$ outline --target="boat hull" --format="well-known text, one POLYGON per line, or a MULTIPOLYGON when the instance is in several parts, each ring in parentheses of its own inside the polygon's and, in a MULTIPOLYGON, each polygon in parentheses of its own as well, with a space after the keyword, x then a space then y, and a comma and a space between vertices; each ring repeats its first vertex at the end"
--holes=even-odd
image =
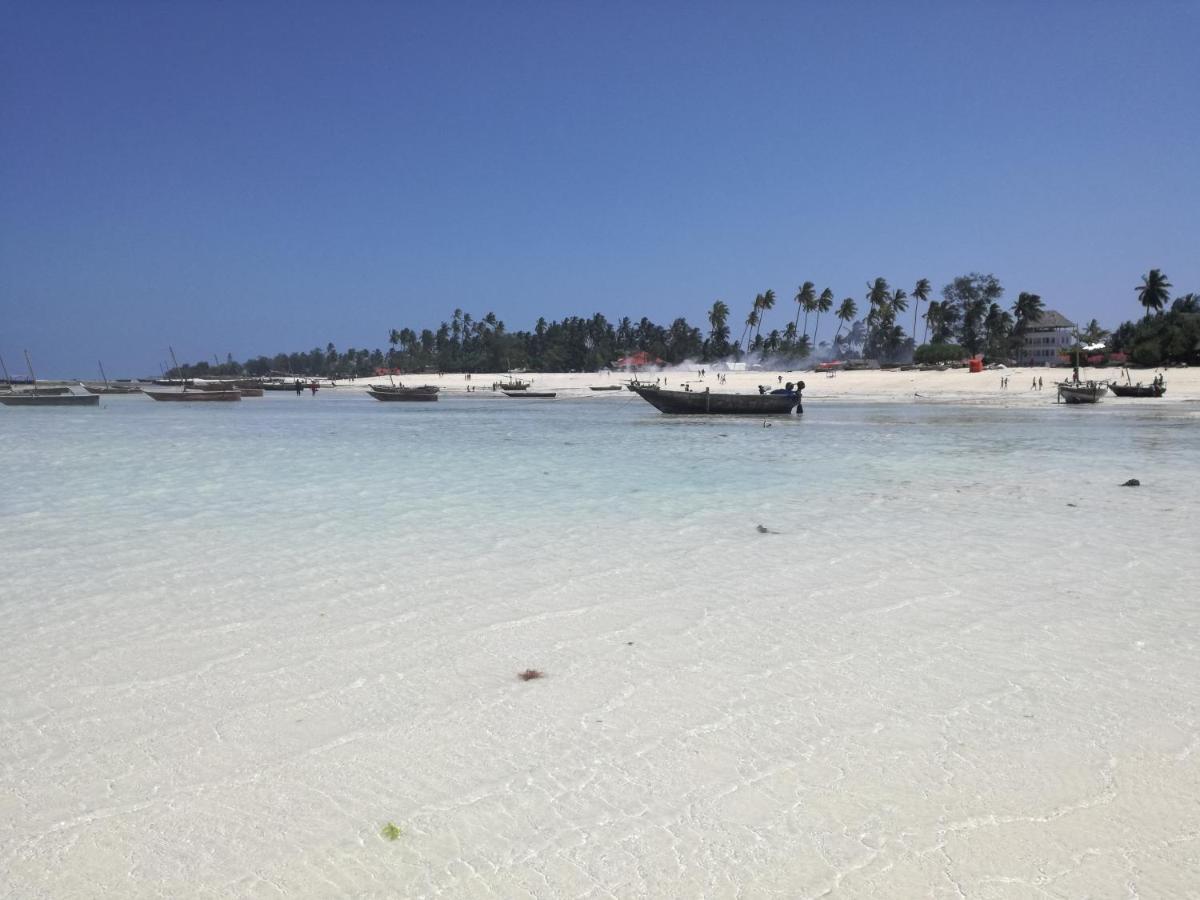
POLYGON ((591 391, 622 391, 622 385, 606 385, 604 386, 588 386, 591 391))
POLYGON ((102 395, 131 394, 137 394, 142 393, 142 388, 137 386, 127 386, 83 384, 84 389, 91 394, 102 395))
POLYGON ((527 390, 513 391, 504 390, 503 392, 506 396, 521 399, 552 399, 556 397, 556 392, 532 392, 527 390))
POLYGON ((1165 385, 1159 385, 1145 386, 1140 383, 1136 385, 1127 385, 1109 384, 1109 388, 1119 397, 1149 398, 1158 398, 1163 396, 1166 391, 1165 385))
POLYGON ((1108 387, 1107 383, 1093 384, 1082 384, 1058 383, 1058 396, 1062 402, 1070 404, 1096 404, 1107 391, 1108 387))
POLYGON ((39 387, 35 389, 31 387, 13 389, 13 393, 18 394, 36 394, 40 396, 57 395, 67 395, 72 393, 70 387, 39 387))
POLYGON ((49 395, 28 393, 6 395, 0 394, 0 404, 8 406, 93 406, 99 404, 99 397, 91 394, 78 395, 74 394, 53 394, 49 395))
POLYGON ((388 390, 384 391, 369 389, 368 394, 377 400, 399 402, 433 402, 439 399, 436 389, 431 391, 419 388, 407 389, 399 390, 388 390))
POLYGON ((630 389, 663 413, 672 414, 727 415, 789 415, 794 408, 798 414, 803 412, 799 394, 728 394, 705 391, 674 391, 630 385, 630 389))
POLYGON ((191 390, 189 391, 170 392, 162 391, 143 391, 155 401, 176 402, 218 402, 241 401, 241 391, 211 391, 191 390))

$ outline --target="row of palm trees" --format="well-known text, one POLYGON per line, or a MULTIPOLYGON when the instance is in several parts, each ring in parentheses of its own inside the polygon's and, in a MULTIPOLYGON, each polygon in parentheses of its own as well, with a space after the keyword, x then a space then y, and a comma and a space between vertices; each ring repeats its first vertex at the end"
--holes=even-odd
MULTIPOLYGON (((817 345, 821 316, 834 310, 835 294, 827 286, 818 295, 814 282, 804 281, 799 287, 793 299, 796 304, 795 318, 781 333, 774 331, 764 340, 762 331, 765 314, 774 308, 777 300, 775 292, 770 289, 757 295, 745 320, 743 332, 737 343, 740 352, 748 353, 765 348, 782 348, 801 356, 807 355, 817 345), (814 321, 811 338, 808 329, 810 315, 814 321), (800 325, 801 312, 804 316, 803 331, 800 325)), ((897 314, 907 310, 910 294, 902 289, 892 289, 884 277, 867 283, 866 299, 869 309, 866 318, 866 341, 882 332, 903 337, 903 330, 895 324, 897 314)), ((726 323, 730 314, 728 304, 717 300, 709 311, 710 341, 715 347, 728 342, 729 331, 726 323)), ((834 312, 839 324, 833 340, 835 347, 842 338, 842 330, 858 316, 858 306, 853 297, 845 297, 834 312)), ((916 284, 911 295, 914 301, 913 335, 916 331, 920 304, 928 301, 932 288, 928 279, 922 278, 916 284)))

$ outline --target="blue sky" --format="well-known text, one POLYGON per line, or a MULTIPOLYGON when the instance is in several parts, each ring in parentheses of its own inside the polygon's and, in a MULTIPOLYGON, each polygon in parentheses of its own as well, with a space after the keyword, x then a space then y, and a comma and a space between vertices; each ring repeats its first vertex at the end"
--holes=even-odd
POLYGON ((958 273, 994 272, 1007 287, 1006 301, 1029 289, 1071 317, 1113 325, 1138 313, 1133 287, 1150 267, 1164 268, 1179 293, 1200 288, 1200 4, 1087 2, 803 3, 144 3, 9 2, 0 34, 0 349, 11 369, 28 347, 43 374, 90 376, 99 357, 114 374, 154 373, 172 343, 183 360, 324 347, 385 347, 389 327, 434 327, 458 306, 479 316, 492 309, 512 328, 528 328, 539 315, 686 316, 698 325, 714 298, 727 301, 738 319, 766 287, 788 301, 767 318, 782 327, 801 280, 862 300, 866 281, 880 275, 908 289, 922 276, 939 288, 958 273))

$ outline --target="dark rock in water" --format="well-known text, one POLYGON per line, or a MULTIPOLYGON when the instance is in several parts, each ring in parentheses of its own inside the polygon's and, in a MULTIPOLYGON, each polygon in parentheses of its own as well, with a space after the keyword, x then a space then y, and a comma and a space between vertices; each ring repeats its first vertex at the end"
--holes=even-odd
POLYGON ((1120 486, 1129 487, 1133 487, 1140 486, 1140 481, 1135 478, 1133 479, 1129 479, 1120 486))
POLYGON ((779 532, 772 530, 761 524, 756 525, 756 530, 761 534, 779 534, 779 532))

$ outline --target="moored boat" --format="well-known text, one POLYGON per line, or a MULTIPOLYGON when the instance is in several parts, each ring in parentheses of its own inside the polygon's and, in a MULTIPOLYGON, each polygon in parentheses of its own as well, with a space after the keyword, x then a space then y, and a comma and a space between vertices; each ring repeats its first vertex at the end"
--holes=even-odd
POLYGON ((373 387, 368 388, 367 393, 376 400, 385 401, 414 402, 433 402, 438 400, 438 388, 433 386, 411 387, 373 387))
MULTIPOLYGON (((239 390, 230 388, 214 389, 201 389, 189 388, 189 380, 184 378, 181 391, 157 391, 145 390, 144 393, 156 401, 173 402, 218 402, 241 401, 242 395, 239 390)), ((177 372, 182 372, 174 353, 173 348, 168 347, 177 372)))
POLYGON ((1087 381, 1089 382, 1059 382, 1057 386, 1059 401, 1070 404, 1096 404, 1107 391, 1109 386, 1108 382, 1087 381))
POLYGON ((46 394, 39 392, 20 392, 18 393, 0 393, 0 404, 8 406, 84 406, 99 405, 99 396, 88 394, 46 394))
MULTIPOLYGON (((0 404, 8 406, 87 406, 98 405, 99 397, 90 394, 78 395, 71 392, 69 388, 39 388, 28 351, 24 353, 30 373, 31 389, 4 393, 0 393, 0 404)), ((12 382, 5 365, 3 370, 10 386, 12 382)))
POLYGON ((703 391, 688 391, 668 390, 651 386, 629 385, 630 390, 664 413, 675 414, 772 415, 789 415, 794 408, 799 415, 803 412, 801 393, 805 385, 801 381, 796 392, 746 394, 714 393, 707 389, 703 391))
POLYGON ((1119 397, 1152 398, 1162 397, 1166 390, 1165 384, 1157 383, 1147 386, 1140 383, 1134 384, 1124 384, 1111 383, 1107 386, 1119 397))
POLYGON ((146 395, 157 401, 178 402, 205 402, 238 401, 243 397, 240 390, 207 390, 185 389, 180 391, 158 391, 144 390, 146 395))
POLYGON ((502 391, 506 396, 521 399, 552 399, 556 397, 556 392, 533 392, 526 390, 513 391, 507 390, 502 391))
POLYGON ((130 382, 116 383, 110 382, 103 368, 102 362, 98 362, 99 371, 102 377, 103 383, 82 383, 83 388, 90 393, 107 395, 118 394, 128 394, 141 393, 143 388, 130 382))
POLYGON ((591 391, 622 391, 622 385, 618 384, 616 385, 588 386, 591 391))
POLYGON ((111 383, 107 384, 87 383, 81 384, 85 390, 92 394, 102 395, 131 394, 141 393, 143 390, 141 386, 129 384, 119 384, 111 383))

